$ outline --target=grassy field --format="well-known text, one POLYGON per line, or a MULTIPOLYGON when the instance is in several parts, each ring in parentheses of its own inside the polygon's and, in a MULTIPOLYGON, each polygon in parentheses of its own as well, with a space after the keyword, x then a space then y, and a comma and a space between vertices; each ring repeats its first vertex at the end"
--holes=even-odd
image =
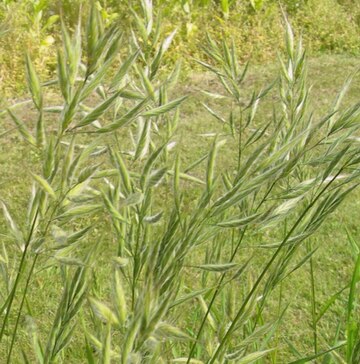
MULTIPOLYGON (((264 321, 277 316, 277 311, 287 307, 280 324, 280 328, 268 346, 277 348, 265 362, 287 363, 296 359, 295 349, 304 356, 312 353, 314 349, 314 331, 312 327, 312 309, 319 312, 323 304, 350 281, 354 265, 346 229, 350 232, 356 242, 360 242, 360 230, 358 222, 360 217, 360 191, 355 191, 344 201, 339 209, 331 215, 316 234, 303 244, 297 253, 298 259, 311 249, 318 248, 312 257, 311 264, 307 262, 294 274, 290 275, 272 294, 263 316, 264 321), (315 302, 312 308, 311 267, 315 278, 315 302)), ((208 152, 215 134, 223 135, 229 132, 221 122, 207 112, 201 103, 206 102, 220 115, 228 116, 229 104, 226 100, 211 100, 203 91, 214 93, 221 92, 221 86, 211 73, 189 74, 188 79, 176 87, 176 95, 190 95, 181 107, 178 129, 174 137, 182 164, 187 165, 208 152)), ((0 132, 9 131, 1 137, 0 150, 0 199, 8 203, 15 220, 24 224, 30 187, 31 174, 40 172, 41 157, 21 139, 9 117, 2 115, 0 121, 0 132)), ((31 351, 31 340, 29 336, 29 322, 34 321, 38 327, 37 332, 41 339, 45 340, 51 326, 62 289, 61 268, 51 265, 46 252, 41 257, 31 281, 17 335, 12 363, 22 362, 21 348, 27 353, 31 351)), ((316 116, 327 113, 348 75, 354 72, 358 66, 358 59, 345 56, 324 56, 309 60, 309 82, 312 86, 312 106, 316 116)), ((109 270, 111 256, 116 255, 116 242, 104 233, 93 270, 91 294, 105 300, 110 290, 109 270)), ((317 343, 319 350, 327 350, 336 335, 337 325, 345 320, 348 290, 345 290, 334 302, 318 324, 317 343)), ((68 363, 83 363, 87 360, 83 329, 94 324, 85 309, 79 316, 84 326, 78 325, 62 360, 68 363)), ((247 257, 254 256, 245 280, 252 281, 268 252, 256 246, 266 243, 267 235, 254 233, 242 248, 240 261, 245 261, 247 257)), ((278 65, 267 64, 251 67, 244 86, 244 95, 250 95, 253 89, 259 89, 278 77, 278 65)), ((256 126, 264 125, 271 116, 273 107, 278 101, 278 83, 275 83, 256 117, 256 126)), ((225 144, 221 149, 217 163, 220 172, 231 167, 236 154, 231 145, 225 144)), ((201 311, 193 310, 190 303, 186 318, 176 323, 191 335, 191 323, 201 318, 201 311)), ((192 200, 198 194, 197 185, 186 182, 184 186, 185 211, 193 208, 192 200)), ((360 76, 356 75, 344 103, 344 107, 357 102, 360 89, 360 76)), ((203 275, 187 268, 183 285, 201 287, 200 281, 205 279, 203 275)), ((94 217, 95 230, 82 245, 80 251, 100 237, 97 230, 101 231, 103 223, 108 227, 108 222, 101 221, 102 217, 94 217)), ((34 119, 34 109, 25 105, 15 110, 17 116, 31 125, 34 119)), ((0 235, 6 245, 9 241, 4 219, 0 217, 0 235)), ((158 205, 170 203, 166 187, 160 194, 158 205)), ((193 170, 192 176, 204 179, 205 168, 201 165, 193 170)), ((8 250, 11 272, 16 271, 16 262, 11 262, 15 252, 10 246, 8 250)), ((193 256, 186 264, 195 264, 205 252, 201 247, 196 250, 200 257, 193 256)), ((0 348, 0 357, 5 357, 10 341, 6 339, 0 348)), ((234 295, 241 295, 243 289, 240 283, 233 286, 234 295)), ((50 93, 49 99, 52 103, 59 96, 50 93)), ((33 354, 28 354, 29 362, 35 362, 33 354)), ((13 325, 15 317, 10 316, 9 326, 13 325)), ((217 237, 226 239, 230 237, 224 234, 217 237)), ((268 238, 273 241, 270 231, 268 238)), ((343 330, 339 337, 343 340, 343 330)), ((115 333, 114 342, 118 340, 115 333)), ((332 359, 337 363, 335 355, 332 359)), ((54 123, 49 118, 48 123, 54 123)))

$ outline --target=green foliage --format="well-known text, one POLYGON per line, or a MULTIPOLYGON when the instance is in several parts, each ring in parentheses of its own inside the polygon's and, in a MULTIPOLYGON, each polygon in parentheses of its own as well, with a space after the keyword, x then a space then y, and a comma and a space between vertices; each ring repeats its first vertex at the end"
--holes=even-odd
POLYGON ((349 8, 341 6, 336 2, 328 0, 322 2, 313 2, 309 1, 303 8, 298 10, 297 15, 299 19, 306 15, 306 20, 302 25, 305 37, 317 34, 317 37, 312 36, 311 44, 321 51, 329 51, 339 53, 346 49, 349 53, 354 53, 358 52, 358 47, 356 39, 359 31, 358 25, 355 20, 357 14, 359 9, 355 4, 352 9, 354 13, 350 14, 347 12, 349 8), (311 28, 311 32, 306 31, 311 28))
MULTIPOLYGON (((208 151, 198 159, 187 161, 179 154, 177 127, 186 98, 178 94, 179 64, 170 71, 163 68, 164 60, 176 33, 163 34, 150 0, 142 0, 138 8, 131 9, 133 26, 127 35, 112 25, 96 3, 87 14, 84 37, 80 21, 71 31, 61 22, 62 50, 57 51, 57 77, 45 83, 30 55, 26 56, 26 76, 33 106, 31 114, 35 121, 30 127, 18 114, 15 104, 0 113, 8 116, 26 143, 28 153, 35 153, 38 162, 29 166, 26 216, 17 218, 10 203, 0 201, 7 230, 1 252, 0 331, 1 355, 8 362, 18 360, 41 363, 74 362, 74 347, 80 348, 80 362, 161 363, 265 363, 270 358, 276 363, 277 338, 287 306, 280 299, 277 314, 271 315, 273 298, 290 276, 309 263, 311 276, 312 323, 314 354, 302 356, 292 343, 293 363, 305 363, 320 357, 331 363, 332 358, 344 356, 348 362, 358 362, 359 340, 355 309, 360 262, 358 245, 351 239, 356 262, 349 288, 345 326, 340 323, 333 342, 319 347, 317 325, 338 295, 317 312, 313 259, 314 254, 309 239, 360 183, 358 138, 360 103, 343 108, 341 104, 349 84, 345 85, 329 114, 317 115, 312 110, 312 98, 307 81, 307 64, 302 42, 297 42, 286 18, 285 56, 280 58, 280 73, 273 114, 266 120, 259 120, 259 109, 274 88, 274 82, 249 94, 245 87, 248 65, 242 67, 235 42, 218 41, 208 35, 204 50, 208 60, 197 62, 215 76, 222 87, 217 94, 207 93, 206 111, 223 124, 224 133, 215 137, 208 151), (42 291, 31 289, 35 282, 45 280, 49 271, 59 292, 48 302, 54 306, 46 313, 51 324, 39 329, 35 325, 41 314, 30 304, 42 291), (212 109, 210 97, 228 101, 228 108, 222 113, 212 109), (260 261, 250 253, 250 249, 264 250, 260 261), (218 161, 224 156, 229 160, 224 169, 218 161), (32 350, 19 350, 24 343, 30 343, 32 350), (308 244, 305 254, 303 248, 306 240, 308 244)), ((221 2, 223 14, 230 17, 230 3, 221 2)))
MULTIPOLYGON (((274 59, 282 37, 280 32, 283 10, 288 14, 295 30, 303 34, 304 44, 311 53, 325 52, 358 54, 360 49, 358 43, 360 8, 357 2, 349 0, 304 0, 279 2, 274 0, 250 0, 246 1, 226 0, 201 0, 169 1, 154 1, 154 13, 159 16, 166 33, 171 33, 176 27, 177 31, 174 40, 174 47, 167 54, 165 63, 170 66, 174 64, 181 53, 186 71, 193 67, 192 58, 203 58, 199 45, 204 44, 207 32, 215 39, 232 37, 240 51, 239 56, 242 60, 250 58, 258 62, 274 59)), ((56 44, 60 39, 60 14, 68 26, 73 29, 77 23, 79 12, 82 16, 82 27, 87 23, 86 16, 90 3, 82 0, 53 2, 51 1, 28 0, 20 2, 12 1, 0 1, 0 17, 7 32, 3 34, 0 44, 2 69, 1 74, 6 92, 23 89, 24 74, 22 65, 24 49, 30 49, 35 62, 42 71, 44 77, 55 73, 57 63, 56 44)), ((122 27, 128 35, 130 27, 137 23, 137 14, 141 7, 141 0, 131 2, 132 11, 127 2, 111 1, 94 1, 105 27, 118 26, 122 27)))

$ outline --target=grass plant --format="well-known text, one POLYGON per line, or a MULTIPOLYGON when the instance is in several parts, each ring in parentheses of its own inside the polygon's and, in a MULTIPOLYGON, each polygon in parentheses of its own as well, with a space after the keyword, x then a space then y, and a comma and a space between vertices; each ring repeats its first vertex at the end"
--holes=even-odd
POLYGON ((57 52, 57 78, 42 82, 30 57, 26 57, 26 75, 32 103, 30 126, 18 114, 18 105, 7 105, 3 112, 11 120, 36 162, 30 165, 26 214, 14 213, 11 201, 0 201, 8 231, 2 235, 0 315, 0 351, 5 362, 45 363, 66 362, 111 363, 283 363, 280 332, 288 306, 284 300, 284 284, 308 265, 310 278, 312 353, 302 353, 289 341, 287 360, 293 364, 321 360, 325 363, 358 362, 360 345, 355 311, 360 262, 358 244, 349 234, 355 262, 351 281, 318 309, 312 237, 359 184, 360 163, 358 142, 360 103, 342 107, 351 79, 346 82, 330 111, 322 115, 312 110, 312 96, 307 77, 307 62, 301 39, 296 41, 290 24, 284 19, 286 58, 280 57, 280 76, 260 89, 249 93, 246 85, 248 65, 240 65, 235 44, 208 38, 204 48, 208 60, 197 62, 216 77, 222 88, 216 93, 203 90, 208 118, 221 123, 222 132, 212 136, 208 151, 194 158, 182 155, 178 134, 181 106, 189 100, 178 93, 179 63, 169 72, 162 68, 162 62, 176 32, 163 37, 150 0, 143 0, 139 10, 133 9, 134 22, 126 54, 120 52, 124 35, 114 26, 106 27, 97 6, 90 9, 84 38, 80 21, 72 32, 61 23, 63 49, 57 52), (343 292, 348 293, 345 326, 340 323, 331 341, 320 339, 320 322, 343 292), (48 275, 54 280, 48 304, 47 322, 39 329, 38 313, 31 304, 41 293, 34 286, 47 284, 48 275), (266 118, 259 117, 261 106, 276 92, 275 103, 266 118), (213 105, 215 99, 227 105, 221 112, 213 105), (20 350, 26 341, 32 349, 20 350))

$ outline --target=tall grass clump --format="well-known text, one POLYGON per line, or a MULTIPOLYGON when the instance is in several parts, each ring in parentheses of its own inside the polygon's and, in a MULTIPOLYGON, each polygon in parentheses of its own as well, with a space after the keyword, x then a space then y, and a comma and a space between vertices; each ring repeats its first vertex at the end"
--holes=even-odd
MULTIPOLYGON (((314 257, 314 249, 304 255, 301 246, 359 184, 359 150, 356 136, 359 128, 360 104, 342 110, 341 105, 346 89, 342 90, 331 111, 321 117, 311 111, 311 93, 306 80, 306 57, 300 41, 297 46, 290 26, 286 21, 286 58, 280 61, 280 79, 247 97, 244 87, 248 66, 240 66, 234 45, 209 39, 205 48, 209 61, 199 63, 219 78, 224 93, 206 93, 209 97, 226 100, 231 107, 225 116, 205 104, 210 116, 221 122, 225 132, 215 137, 209 150, 200 158, 185 166, 176 144, 177 125, 181 117, 179 107, 186 98, 176 94, 179 64, 169 74, 162 71, 162 59, 176 33, 161 37, 161 24, 154 19, 151 0, 142 0, 139 13, 134 11, 135 23, 127 51, 118 56, 123 43, 122 34, 116 26, 105 27, 96 6, 89 15, 84 38, 79 23, 72 34, 62 25, 63 49, 57 52, 57 79, 41 83, 30 57, 26 58, 27 78, 33 104, 34 123, 30 127, 18 117, 16 105, 9 106, 6 111, 30 150, 37 154, 40 163, 30 167, 29 180, 31 187, 26 215, 16 219, 10 202, 1 201, 8 232, 1 251, 0 351, 5 362, 171 363, 241 363, 282 362, 278 333, 287 307, 281 300, 282 283, 314 257), (55 288, 49 297, 51 308, 44 317, 33 306, 39 293, 33 289, 34 281, 50 277, 55 288), (268 120, 260 120, 257 115, 262 101, 275 86, 279 89, 278 103, 268 120), (225 169, 216 162, 221 158, 229 159, 225 169), (277 307, 273 309, 273 297, 281 295, 277 307), (31 344, 32 350, 22 349, 26 343, 31 344)), ((326 354, 328 362, 341 355, 356 360, 358 342, 351 317, 354 299, 350 298, 347 328, 329 345, 317 345, 316 353, 309 356, 294 350, 292 363, 304 363, 326 354)), ((358 279, 356 272, 351 285, 353 297, 358 279)))

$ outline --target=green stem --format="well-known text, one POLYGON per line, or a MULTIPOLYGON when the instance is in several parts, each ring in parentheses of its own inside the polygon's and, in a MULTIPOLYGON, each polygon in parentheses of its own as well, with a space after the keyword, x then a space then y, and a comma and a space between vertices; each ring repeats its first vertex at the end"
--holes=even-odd
POLYGON ((34 259, 28 276, 23 294, 22 299, 18 313, 15 325, 14 330, 12 334, 12 338, 8 355, 7 360, 7 364, 10 364, 11 356, 16 337, 18 327, 21 315, 27 292, 30 282, 38 256, 38 254, 36 254, 34 259))
MULTIPOLYGON (((39 208, 38 208, 35 215, 24 250, 19 267, 15 282, 9 298, 6 313, 1 330, 0 335, 0 342, 1 342, 12 305, 15 295, 25 263, 25 260, 27 253, 34 231, 38 215, 39 215, 39 208)), ((7 362, 10 363, 10 356, 12 351, 16 336, 18 325, 20 318, 24 302, 26 297, 27 291, 37 260, 38 254, 36 254, 29 274, 26 283, 25 289, 22 298, 15 325, 9 352, 7 362)), ((52 212, 45 229, 43 235, 45 236, 49 228, 52 221, 54 215, 59 205, 63 201, 67 194, 71 189, 65 194, 63 198, 58 201, 57 202, 52 212)))
MULTIPOLYGON (((278 317, 281 317, 282 306, 283 296, 283 282, 280 282, 279 292, 278 307, 278 317)), ((273 363, 277 363, 277 357, 279 345, 279 331, 277 330, 275 338, 275 344, 276 342, 275 349, 273 355, 272 361, 273 363)))
POLYGON ((35 215, 28 237, 26 241, 24 249, 19 266, 13 288, 12 288, 7 305, 6 312, 1 329, 0 334, 0 341, 1 343, 4 333, 5 329, 11 310, 13 302, 21 276, 25 264, 27 253, 32 237, 35 227, 37 219, 39 212, 39 208, 38 208, 35 215))
MULTIPOLYGON (((137 279, 139 275, 139 270, 141 269, 140 264, 141 264, 140 259, 139 251, 140 239, 142 220, 140 217, 139 222, 137 228, 136 244, 135 248, 134 257, 133 276, 132 289, 132 310, 134 310, 135 306, 135 291, 137 279)), ((138 213, 140 214, 140 212, 138 209, 138 213)))
MULTIPOLYGON (((316 310, 316 296, 315 287, 314 272, 313 259, 311 256, 309 262, 310 268, 311 288, 311 304, 312 324, 313 333, 314 345, 314 354, 316 355, 318 352, 318 344, 317 331, 316 310)), ((308 248, 310 252, 311 250, 311 242, 309 242, 308 248)))

